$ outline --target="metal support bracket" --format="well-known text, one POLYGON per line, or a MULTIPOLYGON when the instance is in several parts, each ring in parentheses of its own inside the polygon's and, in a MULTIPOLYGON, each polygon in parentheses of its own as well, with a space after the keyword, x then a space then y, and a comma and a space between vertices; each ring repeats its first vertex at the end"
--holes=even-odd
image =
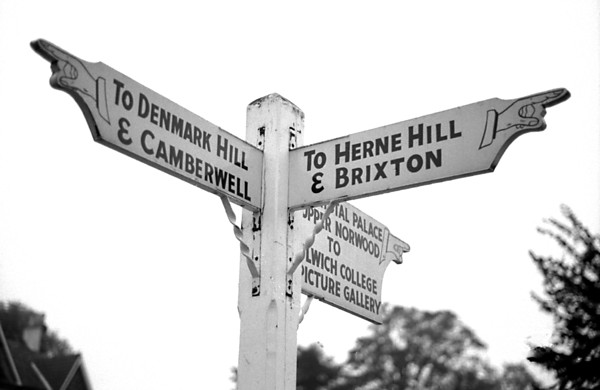
MULTIPOLYGON (((323 229, 325 222, 329 216, 335 208, 338 202, 332 200, 328 205, 320 221, 315 225, 311 234, 305 241, 303 244, 302 250, 295 255, 293 259, 289 258, 292 263, 288 269, 287 274, 287 295, 292 296, 293 276, 295 271, 300 265, 304 259, 307 251, 314 243, 316 235, 323 229)), ((289 220, 293 222, 293 217, 289 217, 289 220)))
POLYGON ((265 130, 266 130, 265 126, 263 126, 258 129, 258 134, 257 138, 256 145, 260 150, 264 150, 265 134, 265 130))
POLYGON ((298 136, 301 132, 300 130, 296 130, 294 127, 290 127, 289 129, 290 133, 289 146, 289 150, 294 150, 298 145, 298 136))
POLYGON ((301 312, 299 316, 298 327, 299 329, 300 322, 301 324, 305 317, 305 316, 308 311, 311 304, 315 296, 309 295, 306 300, 303 306, 301 312))
POLYGON ((240 243, 240 251, 245 260, 252 277, 252 295, 256 296, 260 295, 260 273, 255 262, 259 260, 259 258, 253 259, 252 254, 250 252, 250 248, 247 244, 243 242, 243 233, 241 228, 236 225, 236 216, 227 197, 225 196, 220 196, 221 200, 226 212, 229 221, 233 227, 234 235, 240 243))

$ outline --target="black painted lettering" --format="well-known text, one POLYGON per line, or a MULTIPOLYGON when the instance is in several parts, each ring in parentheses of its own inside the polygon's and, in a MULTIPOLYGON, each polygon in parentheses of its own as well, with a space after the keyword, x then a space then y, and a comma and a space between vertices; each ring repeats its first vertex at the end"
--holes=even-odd
POLYGON ((348 169, 344 167, 341 167, 336 169, 336 175, 335 188, 342 188, 348 185, 349 180, 348 177, 348 169))
POLYGON ((150 155, 154 155, 154 151, 149 145, 148 147, 147 139, 148 137, 152 139, 156 138, 155 137, 153 133, 149 130, 144 130, 141 135, 141 142, 142 148, 144 152, 150 155))
MULTIPOLYGON (((169 145, 169 164, 177 168, 182 169, 183 156, 184 154, 182 150, 179 150, 172 145, 169 145)), ((186 160, 188 155, 186 153, 186 160)), ((188 171, 187 168, 187 164, 186 167, 186 171, 188 171)))
MULTIPOLYGON (((203 132, 202 143, 202 147, 203 149, 208 151, 209 152, 211 151, 210 142, 210 138, 212 135, 212 134, 205 132, 203 132)), ((247 171, 247 166, 246 169, 247 171)))
POLYGON ((221 157, 226 160, 227 158, 228 144, 228 140, 227 138, 223 137, 219 134, 217 140, 217 148, 216 150, 217 156, 221 157))
POLYGON ((307 163, 307 169, 306 167, 307 172, 310 172, 312 168, 311 159, 312 156, 316 153, 315 150, 307 150, 309 151, 305 151, 303 155, 306 157, 307 163))
POLYGON ((423 164, 423 160, 422 156, 418 154, 414 154, 408 158, 407 165, 408 170, 412 173, 418 172, 422 168, 423 164))
POLYGON ((409 148, 411 148, 416 145, 416 146, 420 146, 423 145, 424 138, 423 131, 423 124, 418 124, 418 129, 415 133, 414 126, 409 126, 409 148))
POLYGON ((183 138, 184 139, 191 143, 193 143, 192 134, 193 134, 192 125, 188 122, 186 122, 185 127, 183 138))
POLYGON ((138 116, 141 118, 145 118, 148 116, 149 112, 149 102, 146 96, 142 93, 139 94, 138 112, 138 116))
POLYGON ((456 121, 452 120, 450 122, 449 120, 450 133, 450 137, 451 139, 458 138, 462 136, 462 134, 460 131, 456 131, 455 128, 455 122, 456 121))
POLYGON ((201 159, 195 158, 195 170, 194 172, 195 176, 201 179, 202 177, 202 170, 203 162, 201 159))
POLYGON ((125 85, 121 82, 115 79, 113 79, 113 81, 116 86, 115 101, 115 103, 118 107, 120 98, 121 90, 124 86, 125 85))
POLYGON ((215 185, 224 189, 226 188, 228 173, 223 170, 216 167, 214 168, 215 172, 215 185))
POLYGON ((161 108, 160 110, 159 121, 159 126, 164 129, 168 131, 170 130, 171 114, 170 112, 165 110, 166 109, 161 108))
POLYGON ((323 168, 326 162, 326 154, 323 152, 319 152, 315 154, 314 164, 317 169, 319 169, 323 168))
POLYGON ((133 102, 133 97, 130 91, 124 89, 122 102, 124 108, 129 111, 132 109, 134 103, 133 102))
POLYGON ((168 163, 168 158, 167 154, 166 147, 165 143, 163 141, 159 141, 157 148, 156 157, 161 159, 166 163, 168 163))
POLYGON ((312 180, 313 178, 313 183, 311 187, 312 192, 315 193, 319 193, 323 191, 324 189, 323 185, 321 184, 322 182, 323 173, 322 172, 318 172, 313 175, 312 180))
POLYGON ((244 199, 250 202, 252 200, 250 195, 249 194, 249 185, 247 181, 244 181, 244 199))
POLYGON ((391 152, 402 151, 401 138, 402 133, 396 133, 391 136, 391 152))
MULTIPOLYGON (((185 171, 190 174, 194 174, 195 172, 195 164, 194 157, 191 155, 187 153, 185 155, 185 171)), ((173 152, 172 150, 171 153, 173 152)))
MULTIPOLYGON (((371 141, 365 141, 363 145, 363 157, 372 157, 373 155, 373 151, 374 143, 371 141)), ((380 139, 376 140, 379 141, 379 140, 380 139)))
POLYGON ((235 194, 235 178, 233 175, 229 174, 228 175, 228 186, 227 190, 232 194, 235 194))
POLYGON ((183 133, 184 123, 183 119, 180 118, 173 114, 172 113, 171 132, 181 138, 183 133))
POLYGON ((438 124, 436 124, 436 140, 437 142, 444 141, 448 139, 448 136, 443 134, 442 133, 442 124, 440 123, 438 124))
POLYGON ((362 168, 358 167, 352 169, 352 177, 351 181, 352 185, 358 184, 362 184, 362 176, 363 172, 362 168))
POLYGON ((395 176, 401 175, 400 174, 400 165, 405 161, 404 157, 400 157, 392 160, 390 162, 394 167, 394 172, 395 176))
POLYGON ((384 170, 386 165, 387 165, 387 161, 382 162, 384 163, 378 164, 380 163, 375 163, 374 165, 377 170, 376 174, 373 180, 375 181, 379 179, 379 178, 383 178, 383 179, 387 178, 387 177, 384 170))
POLYGON ((351 149, 351 160, 354 161, 359 160, 361 157, 361 153, 360 155, 361 149, 361 144, 359 143, 355 143, 357 144, 352 144, 351 149))
POLYGON ((118 122, 119 128, 117 134, 119 141, 125 145, 129 145, 132 143, 132 139, 130 138, 129 137, 128 127, 130 126, 130 122, 125 118, 120 118, 118 122))
POLYGON ((193 139, 192 143, 200 147, 202 147, 201 141, 202 139, 202 131, 196 126, 194 126, 193 139))
POLYGON ((213 173, 214 171, 213 166, 207 163, 204 168, 205 168, 205 172, 204 179, 210 183, 213 184, 213 173))
POLYGON ((152 103, 151 105, 150 114, 150 122, 156 125, 158 125, 159 108, 156 104, 152 103))
POLYGON ((389 151, 389 139, 386 135, 386 137, 376 139, 375 142, 375 153, 378 157, 381 154, 387 154, 389 151))
POLYGON ((342 149, 341 146, 342 144, 336 144, 335 147, 335 165, 339 164, 341 159, 344 158, 344 162, 348 162, 350 157, 350 143, 351 142, 347 141, 343 144, 346 149, 342 149))
POLYGON ((443 166, 442 165, 442 149, 438 149, 434 152, 430 151, 427 151, 426 156, 426 169, 431 169, 432 166, 439 167, 443 166))
MULTIPOLYGON (((245 151, 242 151, 242 153, 241 164, 237 166, 239 166, 243 169, 247 171, 248 171, 248 166, 246 164, 245 151)), ((210 149, 209 150, 210 152, 210 149)))

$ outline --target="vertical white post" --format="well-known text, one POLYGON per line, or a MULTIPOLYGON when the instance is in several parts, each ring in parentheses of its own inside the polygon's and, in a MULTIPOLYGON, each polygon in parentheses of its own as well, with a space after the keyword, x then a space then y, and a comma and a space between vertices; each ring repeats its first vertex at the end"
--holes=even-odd
POLYGON ((264 149, 262 214, 253 214, 247 211, 243 212, 242 226, 245 242, 251 247, 252 255, 260 270, 260 278, 258 290, 252 284, 252 279, 244 259, 240 263, 240 286, 238 304, 240 319, 240 345, 238 363, 238 390, 294 390, 296 386, 297 327, 300 308, 301 281, 299 275, 295 275, 290 286, 288 282, 287 271, 292 262, 291 244, 288 239, 290 230, 288 210, 289 150, 302 144, 303 113, 292 103, 274 93, 255 101, 247 107, 247 141, 264 149))

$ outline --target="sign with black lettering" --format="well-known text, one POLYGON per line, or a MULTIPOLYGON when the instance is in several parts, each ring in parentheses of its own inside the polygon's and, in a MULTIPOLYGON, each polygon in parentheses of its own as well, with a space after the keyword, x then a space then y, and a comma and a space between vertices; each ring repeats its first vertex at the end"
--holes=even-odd
MULTIPOLYGON (((383 275, 390 262, 401 263, 403 253, 408 252, 410 248, 407 244, 390 233, 384 225, 347 203, 339 203, 325 221, 321 232, 316 235, 313 245, 307 249, 301 267, 302 292, 377 324, 382 323, 382 303, 381 299, 383 275)), ((323 217, 325 207, 308 207, 295 213, 294 236, 302 240, 310 235, 314 227, 323 217)))
POLYGON ((213 193, 225 195, 239 205, 254 210, 260 209, 262 181, 262 151, 176 104, 102 63, 89 63, 74 56, 47 41, 39 40, 32 42, 33 49, 52 64, 51 85, 70 94, 82 109, 95 141, 132 157, 213 193))
POLYGON ((566 100, 570 95, 566 89, 557 89, 513 100, 492 99, 398 123, 299 148, 290 152, 290 171, 294 179, 290 184, 289 208, 294 209, 309 205, 321 204, 334 200, 348 200, 493 171, 507 147, 520 135, 527 132, 544 130, 546 126, 544 119, 545 109, 566 100))

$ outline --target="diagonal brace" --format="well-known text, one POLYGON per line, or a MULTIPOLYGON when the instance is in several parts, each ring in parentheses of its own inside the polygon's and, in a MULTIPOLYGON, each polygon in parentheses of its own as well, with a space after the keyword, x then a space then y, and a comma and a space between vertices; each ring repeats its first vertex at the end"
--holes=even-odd
POLYGON ((243 233, 240 227, 236 225, 236 216, 233 210, 230 202, 226 196, 220 196, 223 205, 227 215, 229 221, 233 227, 234 235, 240 243, 240 251, 246 260, 247 265, 252 277, 253 295, 258 295, 260 282, 259 281, 260 275, 255 263, 254 262, 250 253, 250 249, 248 245, 243 242, 243 233))
POLYGON ((296 254, 293 260, 292 264, 288 270, 288 278, 291 278, 298 267, 301 264, 305 257, 306 252, 314 243, 316 235, 323 229, 324 223, 334 209, 338 202, 332 200, 329 204, 322 218, 315 226, 310 236, 304 242, 302 250, 296 254))

